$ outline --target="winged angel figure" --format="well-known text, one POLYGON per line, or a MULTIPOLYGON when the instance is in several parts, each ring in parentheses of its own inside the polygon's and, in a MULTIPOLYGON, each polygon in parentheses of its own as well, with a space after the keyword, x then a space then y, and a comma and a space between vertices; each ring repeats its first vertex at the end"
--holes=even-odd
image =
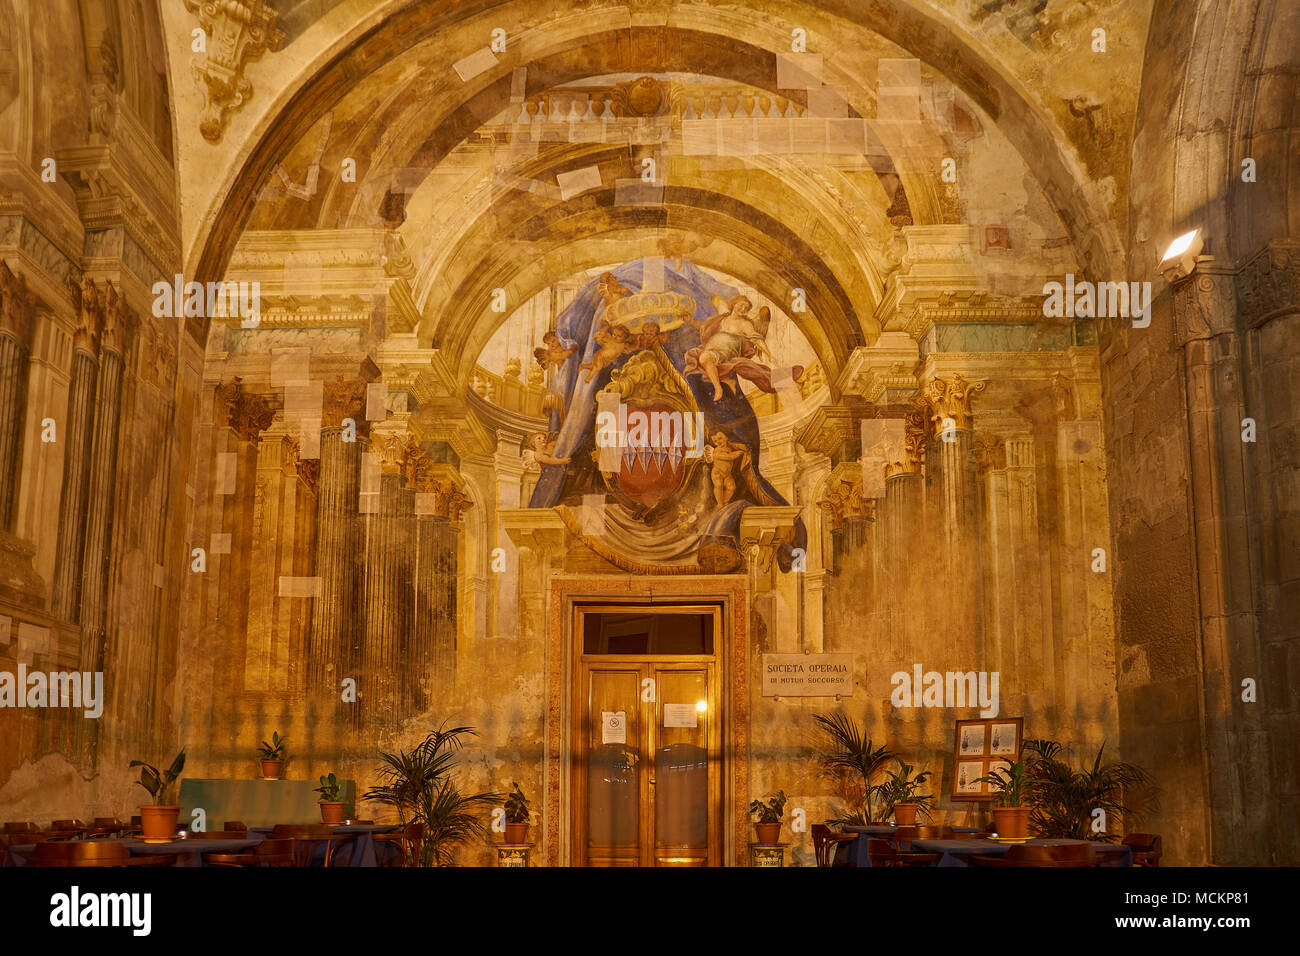
POLYGON ((766 392, 775 392, 771 382, 772 368, 755 360, 760 357, 773 362, 765 341, 771 321, 771 310, 764 305, 755 315, 750 313, 754 304, 745 295, 737 295, 728 300, 716 295, 710 298, 716 314, 704 320, 688 320, 699 329, 701 345, 686 351, 684 374, 703 374, 714 388, 713 401, 719 401, 723 398, 722 383, 726 383, 733 393, 738 393, 737 376, 747 379, 766 392))

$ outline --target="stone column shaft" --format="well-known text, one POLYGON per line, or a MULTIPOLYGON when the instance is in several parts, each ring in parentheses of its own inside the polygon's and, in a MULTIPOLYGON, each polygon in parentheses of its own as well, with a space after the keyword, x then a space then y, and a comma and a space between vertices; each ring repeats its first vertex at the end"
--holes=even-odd
POLYGON ((19 486, 21 463, 23 425, 25 420, 29 351, 18 338, 6 330, 0 329, 0 531, 12 530, 19 486))
POLYGON ((85 532, 84 521, 94 423, 94 402, 98 369, 93 352, 79 348, 74 351, 72 378, 69 392, 68 411, 60 431, 66 440, 63 478, 59 508, 58 543, 53 587, 52 612, 59 618, 74 622, 79 619, 85 532))
POLYGON ((321 594, 314 602, 311 628, 307 644, 307 687, 310 694, 338 700, 341 692, 340 681, 347 676, 356 676, 350 650, 355 618, 360 542, 357 532, 360 483, 361 447, 360 442, 342 442, 342 428, 332 427, 320 430, 320 465, 317 496, 315 575, 321 579, 321 594))

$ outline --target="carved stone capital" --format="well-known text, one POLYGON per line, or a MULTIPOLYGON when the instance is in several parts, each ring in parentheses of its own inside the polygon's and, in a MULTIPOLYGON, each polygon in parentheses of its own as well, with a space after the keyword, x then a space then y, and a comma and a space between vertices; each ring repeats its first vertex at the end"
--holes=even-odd
POLYGON ((1235 278, 1232 273, 1215 270, 1210 263, 1201 262, 1190 276, 1174 285, 1173 296, 1176 341, 1180 348, 1189 342, 1237 331, 1237 306, 1235 292, 1235 278))
POLYGON ((844 520, 851 518, 866 518, 874 521, 876 514, 876 499, 863 497, 861 481, 853 482, 841 479, 832 487, 827 489, 826 496, 816 503, 827 516, 831 532, 836 532, 842 529, 844 520))
POLYGON ((970 429, 973 422, 971 406, 974 395, 987 388, 987 382, 969 382, 958 373, 953 375, 951 381, 936 377, 926 385, 924 396, 929 406, 931 428, 936 432, 942 430, 944 421, 950 419, 956 428, 970 429))
POLYGON ((102 324, 100 338, 101 349, 123 353, 125 344, 125 324, 128 318, 128 311, 123 299, 111 281, 106 280, 102 290, 102 324))
POLYGON ((271 424, 275 412, 266 396, 246 390, 242 385, 242 379, 236 375, 229 383, 224 383, 218 387, 217 398, 226 408, 228 425, 240 439, 257 443, 262 432, 271 424))
POLYGON ((886 478, 902 474, 920 474, 925 458, 925 448, 933 434, 931 424, 930 407, 926 398, 918 396, 912 400, 910 408, 904 417, 904 437, 902 458, 887 463, 885 471, 886 478))
POLYGON ((20 342, 29 347, 35 316, 35 297, 29 290, 24 276, 12 272, 6 263, 0 260, 0 328, 14 335, 20 342))
POLYGON ((83 349, 97 354, 103 322, 104 302, 104 293, 91 278, 87 277, 79 287, 69 280, 68 284, 77 312, 77 325, 73 336, 74 349, 83 349))
POLYGON ((365 433, 370 426, 365 414, 366 410, 367 383, 364 378, 323 382, 322 423, 323 427, 335 427, 341 425, 344 419, 350 418, 355 422, 358 433, 365 433))
POLYGON ((1236 290, 1243 324, 1248 327, 1257 327, 1276 315, 1300 310, 1300 242, 1275 242, 1244 265, 1237 279, 1236 290))
POLYGON ((379 456, 382 475, 404 475, 406 471, 409 435, 403 433, 371 434, 371 448, 373 453, 379 456))
POLYGON ((196 14, 206 36, 206 52, 192 60, 193 73, 204 92, 205 102, 199 128, 205 139, 214 144, 220 142, 227 124, 227 113, 238 108, 252 96, 252 85, 243 74, 246 64, 261 57, 267 50, 278 50, 286 37, 275 25, 278 15, 265 0, 184 0, 187 10, 196 14))

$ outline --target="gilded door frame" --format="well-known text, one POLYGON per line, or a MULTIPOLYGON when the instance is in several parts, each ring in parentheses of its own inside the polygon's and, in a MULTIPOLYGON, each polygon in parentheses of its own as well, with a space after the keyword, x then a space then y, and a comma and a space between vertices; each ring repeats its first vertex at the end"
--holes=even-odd
POLYGON ((574 857, 571 845, 571 704, 576 660, 573 627, 575 604, 682 602, 720 604, 724 634, 715 644, 724 737, 721 741, 723 805, 724 810, 722 863, 743 866, 747 847, 750 710, 749 691, 751 672, 748 631, 749 611, 748 590, 743 576, 703 575, 675 576, 643 575, 554 575, 549 582, 546 647, 546 727, 544 829, 543 859, 550 866, 570 865, 574 857))

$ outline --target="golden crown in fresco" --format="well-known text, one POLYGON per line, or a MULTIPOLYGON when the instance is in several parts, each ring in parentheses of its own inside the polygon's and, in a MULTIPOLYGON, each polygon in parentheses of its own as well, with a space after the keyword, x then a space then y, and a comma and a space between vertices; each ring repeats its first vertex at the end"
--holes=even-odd
POLYGON ((604 317, 611 325, 624 326, 635 333, 648 324, 656 324, 661 332, 671 331, 683 325, 688 317, 694 314, 696 303, 692 297, 673 292, 643 292, 624 296, 607 306, 604 317))

